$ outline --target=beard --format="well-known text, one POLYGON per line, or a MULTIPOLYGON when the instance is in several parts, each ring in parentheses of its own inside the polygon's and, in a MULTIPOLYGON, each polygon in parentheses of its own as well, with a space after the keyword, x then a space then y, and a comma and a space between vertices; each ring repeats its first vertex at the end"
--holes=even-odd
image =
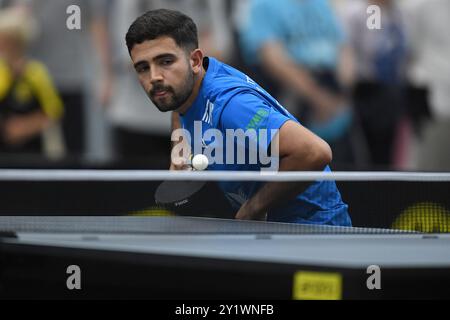
POLYGON ((173 111, 179 109, 188 99, 191 95, 193 91, 194 85, 194 75, 192 72, 188 72, 186 76, 180 89, 176 90, 170 86, 165 86, 161 83, 156 83, 148 94, 149 97, 159 111, 164 112, 173 111), (166 91, 166 95, 161 98, 155 96, 158 91, 166 91))

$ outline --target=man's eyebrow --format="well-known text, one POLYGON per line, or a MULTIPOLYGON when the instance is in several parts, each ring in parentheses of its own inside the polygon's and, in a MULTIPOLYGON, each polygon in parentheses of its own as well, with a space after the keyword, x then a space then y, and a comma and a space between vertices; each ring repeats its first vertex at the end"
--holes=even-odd
POLYGON ((166 58, 174 58, 175 56, 174 54, 168 53, 164 53, 162 54, 158 55, 152 59, 156 61, 157 60, 158 60, 166 58))
MULTIPOLYGON (((159 60, 166 58, 174 58, 175 56, 174 54, 168 53, 164 53, 159 55, 158 55, 153 58, 152 60, 156 61, 159 60)), ((148 64, 148 62, 146 61, 139 61, 133 65, 135 69, 141 66, 147 66, 148 64)))
POLYGON ((149 64, 145 61, 140 61, 134 64, 134 68, 136 69, 141 66, 147 65, 149 64))

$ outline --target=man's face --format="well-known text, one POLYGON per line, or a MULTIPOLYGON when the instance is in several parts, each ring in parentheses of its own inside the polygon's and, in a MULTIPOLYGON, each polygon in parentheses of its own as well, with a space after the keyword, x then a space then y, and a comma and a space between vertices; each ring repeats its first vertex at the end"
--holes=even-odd
POLYGON ((140 44, 136 44, 131 51, 131 57, 140 82, 146 93, 159 110, 163 112, 172 111, 178 109, 185 103, 192 93, 194 86, 194 74, 190 62, 190 58, 186 51, 179 47, 172 38, 164 36, 153 40, 147 40, 140 44))

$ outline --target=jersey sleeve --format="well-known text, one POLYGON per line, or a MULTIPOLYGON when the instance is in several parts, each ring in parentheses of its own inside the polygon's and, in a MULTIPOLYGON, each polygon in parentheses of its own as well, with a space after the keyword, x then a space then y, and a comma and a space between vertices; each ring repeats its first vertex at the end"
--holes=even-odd
POLYGON ((0 101, 4 99, 8 92, 12 83, 12 79, 11 74, 6 64, 4 61, 0 60, 0 101))
POLYGON ((50 118, 56 120, 62 117, 63 113, 63 103, 59 95, 47 70, 44 65, 38 62, 30 62, 27 68, 26 77, 29 82, 32 86, 34 90, 40 105, 44 113, 50 118))
POLYGON ((252 93, 243 93, 233 97, 225 106, 220 119, 222 128, 225 132, 228 129, 236 130, 241 129, 245 132, 252 131, 254 130, 258 145, 263 148, 267 149, 278 131, 285 122, 292 119, 286 115, 280 112, 268 104, 268 102, 252 93), (262 139, 262 135, 267 138, 262 139))

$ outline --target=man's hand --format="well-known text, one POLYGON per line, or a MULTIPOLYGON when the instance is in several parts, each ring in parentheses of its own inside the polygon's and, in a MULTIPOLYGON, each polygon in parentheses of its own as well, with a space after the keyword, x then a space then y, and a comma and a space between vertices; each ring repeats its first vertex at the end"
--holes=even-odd
POLYGON ((172 146, 170 167, 169 170, 192 170, 192 168, 189 164, 189 160, 192 154, 190 146, 186 139, 183 135, 174 137, 174 134, 177 130, 182 128, 179 112, 172 112, 171 119, 172 134, 171 137, 172 146))
POLYGON ((173 145, 171 153, 171 159, 170 170, 192 170, 192 166, 188 163, 190 163, 189 159, 190 159, 192 155, 190 147, 184 138, 179 139, 181 140, 176 141, 172 141, 173 145))
POLYGON ((347 105, 344 98, 330 93, 324 90, 318 90, 317 94, 311 97, 311 100, 314 106, 314 120, 318 122, 326 122, 331 119, 342 111, 343 111, 343 107, 347 105))
POLYGON ((185 158, 181 158, 176 160, 179 160, 177 161, 171 161, 170 167, 169 170, 176 171, 191 171, 192 169, 192 167, 188 164, 188 160, 185 158))
POLYGON ((40 133, 48 126, 50 122, 48 118, 41 112, 37 112, 37 113, 29 115, 12 117, 4 121, 2 129, 3 129, 3 139, 7 144, 14 145, 19 145, 25 142, 30 138, 35 136, 40 133))
POLYGON ((267 219, 267 213, 263 211, 260 211, 255 207, 251 205, 251 202, 247 201, 241 206, 241 207, 235 217, 235 219, 242 220, 251 220, 266 221, 267 219))
POLYGON ((18 145, 24 142, 28 136, 26 129, 27 129, 25 124, 23 120, 19 118, 13 118, 9 119, 3 123, 3 139, 7 144, 12 145, 18 145))

